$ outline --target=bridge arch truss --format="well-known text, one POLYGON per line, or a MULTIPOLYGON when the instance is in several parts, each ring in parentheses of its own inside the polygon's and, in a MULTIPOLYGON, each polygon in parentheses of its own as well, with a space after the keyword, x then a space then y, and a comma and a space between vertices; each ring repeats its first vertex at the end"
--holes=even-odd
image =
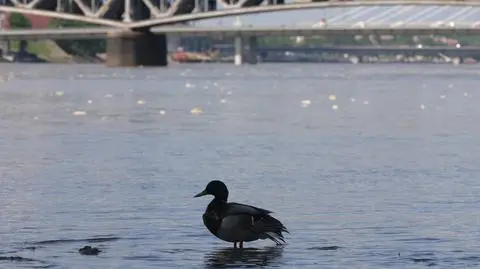
POLYGON ((371 0, 367 1, 287 3, 280 5, 285 0, 117 0, 0 0, 0 12, 14 12, 52 17, 62 19, 86 22, 111 27, 132 29, 177 24, 184 24, 189 22, 234 16, 279 12, 310 10, 319 10, 319 23, 313 23, 311 27, 326 27, 330 26, 359 27, 378 26, 407 27, 411 25, 419 25, 435 27, 453 27, 459 25, 473 27, 480 27, 480 1, 435 1, 397 0, 387 1, 371 0))

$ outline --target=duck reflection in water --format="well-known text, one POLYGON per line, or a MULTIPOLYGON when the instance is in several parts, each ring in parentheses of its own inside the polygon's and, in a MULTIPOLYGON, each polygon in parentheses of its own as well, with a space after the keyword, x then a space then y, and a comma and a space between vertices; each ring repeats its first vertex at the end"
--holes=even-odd
POLYGON ((283 246, 274 246, 276 247, 254 248, 221 248, 205 255, 205 268, 232 268, 230 267, 255 268, 261 266, 267 266, 279 259, 283 253, 283 246))

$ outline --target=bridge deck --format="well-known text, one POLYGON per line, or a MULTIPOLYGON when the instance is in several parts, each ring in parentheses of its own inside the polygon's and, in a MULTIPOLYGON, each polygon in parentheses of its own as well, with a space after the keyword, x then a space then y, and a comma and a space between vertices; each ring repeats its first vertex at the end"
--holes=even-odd
POLYGON ((352 1, 339 1, 299 3, 289 3, 282 5, 267 5, 267 2, 284 1, 280 0, 218 0, 214 6, 218 7, 217 11, 198 12, 204 10, 204 4, 217 0, 91 0, 73 0, 69 1, 53 0, 6 0, 0 6, 0 11, 25 13, 87 22, 120 28, 141 28, 159 25, 166 25, 235 16, 242 16, 242 23, 250 24, 250 17, 263 17, 263 21, 272 21, 276 26, 280 23, 287 25, 298 24, 300 19, 310 25, 322 26, 323 22, 318 23, 323 17, 328 25, 364 25, 368 24, 387 25, 430 24, 435 25, 463 23, 480 23, 480 1, 458 1, 394 0, 386 1, 374 0, 352 1), (283 12, 277 15, 275 20, 272 16, 266 17, 265 13, 275 13, 283 12), (73 6, 63 6, 73 2, 73 6), (257 14, 257 16, 247 16, 250 14, 257 14))
MULTIPOLYGON (((376 26, 362 27, 330 26, 321 28, 303 27, 245 27, 241 28, 227 27, 160 27, 152 28, 152 32, 176 36, 214 36, 218 37, 253 36, 269 36, 273 35, 282 36, 299 36, 318 35, 327 36, 350 35, 396 35, 400 34, 413 35, 447 35, 458 34, 467 36, 472 35, 480 35, 480 27, 473 28, 469 25, 461 25, 454 27, 437 27, 433 28, 428 25, 411 25, 407 27, 376 26)), ((108 33, 114 31, 123 31, 118 29, 102 27, 100 28, 75 28, 53 29, 21 30, 0 31, 0 40, 21 40, 64 39, 81 39, 106 38, 108 33)))

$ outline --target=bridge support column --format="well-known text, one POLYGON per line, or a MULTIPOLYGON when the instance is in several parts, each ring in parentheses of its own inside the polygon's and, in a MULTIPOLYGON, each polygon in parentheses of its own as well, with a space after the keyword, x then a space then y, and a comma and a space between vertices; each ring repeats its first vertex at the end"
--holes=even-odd
POLYGON ((248 62, 251 64, 257 64, 257 57, 258 40, 256 36, 250 36, 248 40, 249 51, 248 52, 248 62))
POLYGON ((107 37, 107 56, 106 65, 112 67, 123 67, 146 66, 168 66, 167 53, 167 38, 165 34, 157 35, 149 31, 119 31, 117 32, 110 32, 107 37))
POLYGON ((234 42, 234 64, 237 65, 242 65, 243 63, 243 46, 242 37, 240 36, 236 36, 234 42))
POLYGON ((452 62, 454 65, 458 65, 463 63, 464 59, 461 57, 454 57, 452 58, 452 62))

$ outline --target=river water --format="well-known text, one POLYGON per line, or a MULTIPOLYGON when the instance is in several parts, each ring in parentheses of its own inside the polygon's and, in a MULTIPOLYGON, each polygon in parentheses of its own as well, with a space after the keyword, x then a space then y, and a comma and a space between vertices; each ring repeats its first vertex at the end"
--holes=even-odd
POLYGON ((166 69, 111 69, 98 65, 10 65, 0 65, 0 180, 0 268, 237 268, 262 266, 266 268, 426 268, 479 268, 480 150, 480 69, 478 65, 415 65, 285 64, 236 67, 232 65, 173 65, 166 69), (227 183, 232 201, 251 204, 271 210, 290 230, 285 247, 275 247, 273 242, 261 241, 244 244, 248 249, 240 251, 212 236, 203 225, 201 216, 211 197, 193 198, 211 179, 221 179, 227 183), (82 256, 77 251, 87 244, 103 250, 98 256, 82 256))

